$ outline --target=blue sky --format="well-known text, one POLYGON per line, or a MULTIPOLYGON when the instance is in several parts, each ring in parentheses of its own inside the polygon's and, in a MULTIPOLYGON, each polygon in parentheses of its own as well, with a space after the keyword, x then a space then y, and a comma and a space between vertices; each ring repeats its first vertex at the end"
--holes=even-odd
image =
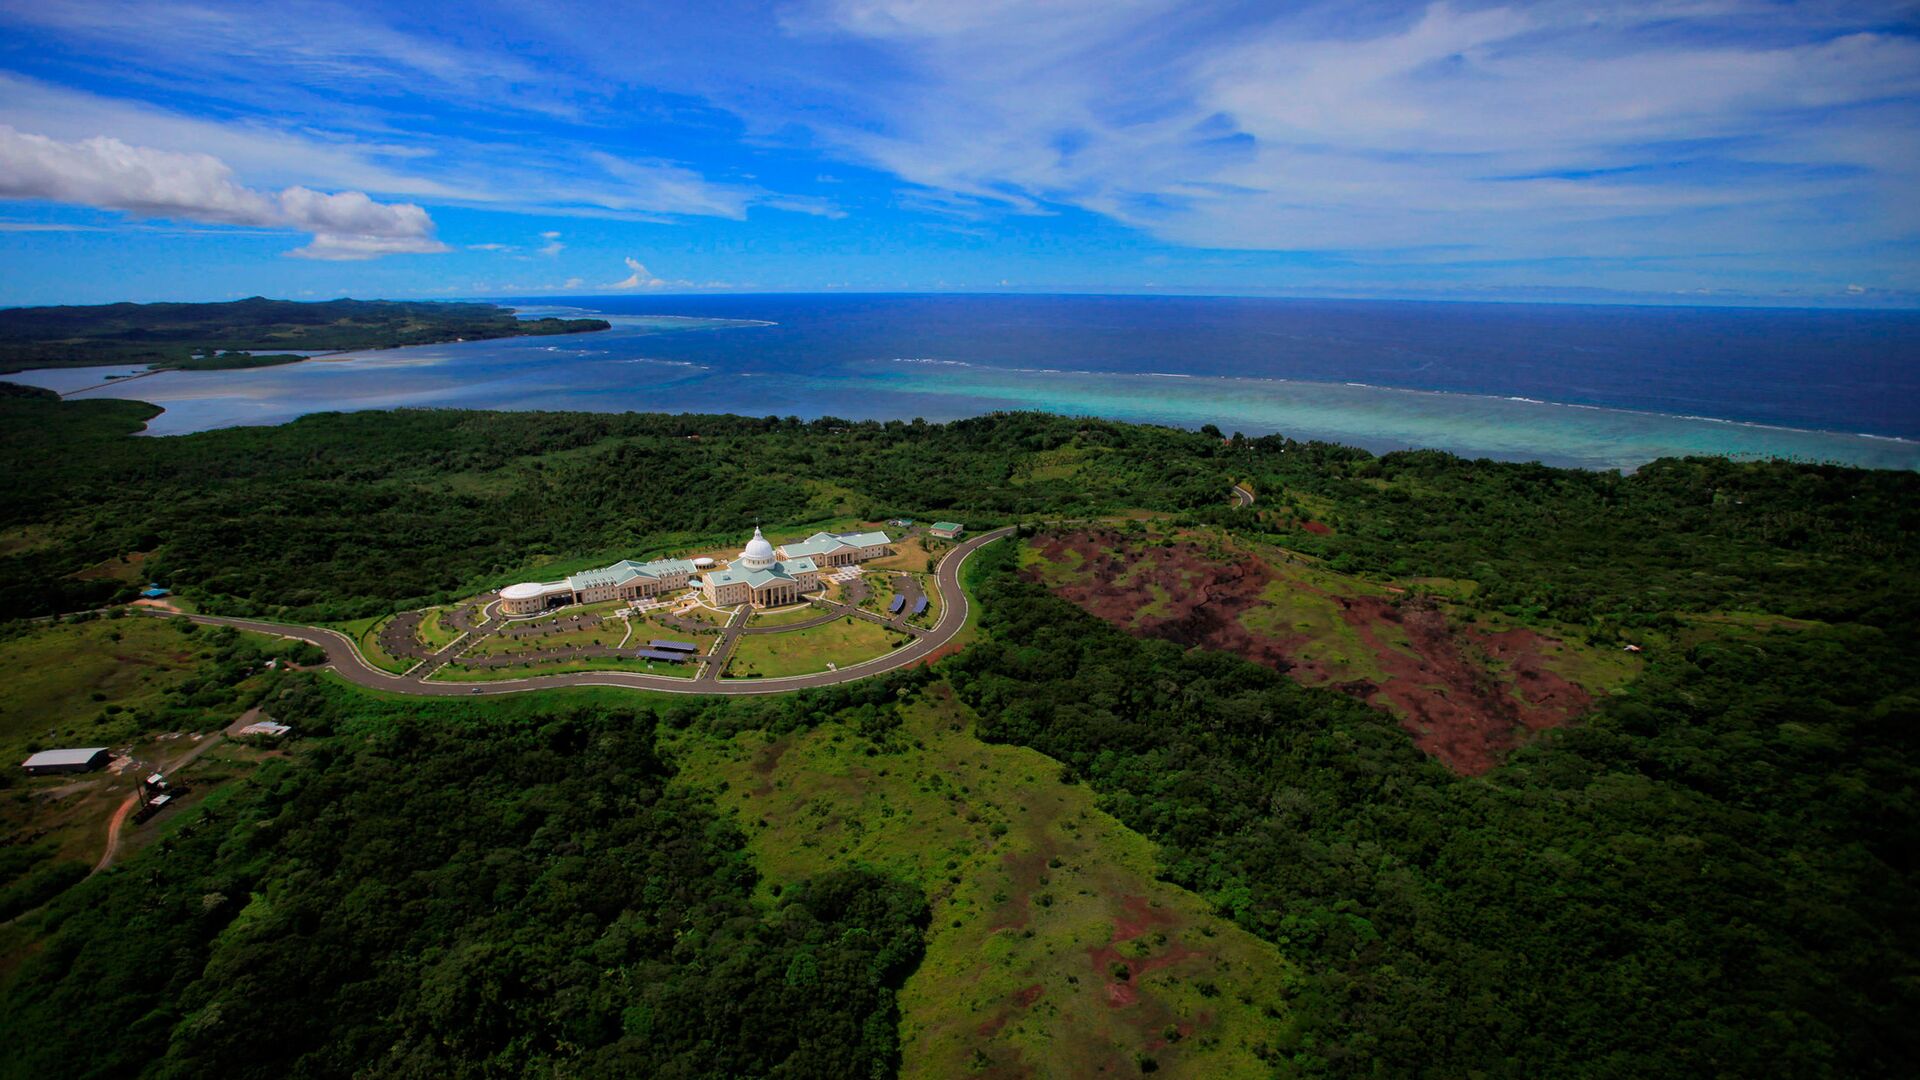
POLYGON ((692 4, 135 2, 42 0, 0 7, 0 304, 282 296, 522 296, 705 291, 1121 291, 1912 306, 1920 303, 1920 21, 1912 4, 1759 2, 1179 4, 1145 0, 839 0, 692 4))

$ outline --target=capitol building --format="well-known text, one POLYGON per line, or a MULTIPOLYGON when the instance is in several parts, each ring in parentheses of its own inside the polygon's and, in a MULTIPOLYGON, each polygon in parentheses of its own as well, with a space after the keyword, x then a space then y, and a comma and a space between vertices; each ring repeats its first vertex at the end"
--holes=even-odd
POLYGON ((740 555, 726 568, 705 573, 702 586, 709 603, 719 608, 748 604, 758 607, 770 607, 799 602, 805 594, 818 588, 821 566, 842 567, 890 554, 891 539, 881 532, 834 534, 819 532, 807 539, 775 549, 758 527, 740 555))

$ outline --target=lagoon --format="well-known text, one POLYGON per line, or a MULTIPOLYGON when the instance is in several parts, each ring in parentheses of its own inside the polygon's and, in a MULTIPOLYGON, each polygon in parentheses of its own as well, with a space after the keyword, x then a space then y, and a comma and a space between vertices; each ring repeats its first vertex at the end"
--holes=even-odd
MULTIPOLYGON (((165 408, 148 433, 167 436, 242 424, 275 424, 320 411, 414 407, 693 412, 949 420, 1001 409, 1028 409, 1348 443, 1380 451, 1426 446, 1474 456, 1595 468, 1632 468, 1656 457, 1683 454, 1789 458, 1901 469, 1920 468, 1920 316, 1904 312, 1812 312, 1133 297, 585 297, 516 305, 525 316, 594 314, 615 323, 610 332, 459 343, 330 356, 275 368, 166 373, 112 382, 79 395, 144 399, 165 408)), ((7 379, 68 392, 129 368, 21 372, 7 379)))

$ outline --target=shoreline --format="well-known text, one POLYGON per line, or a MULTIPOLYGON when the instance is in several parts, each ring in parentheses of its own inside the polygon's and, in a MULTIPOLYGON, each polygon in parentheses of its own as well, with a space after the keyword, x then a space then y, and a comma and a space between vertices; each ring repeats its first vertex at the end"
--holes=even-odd
MULTIPOLYGON (((882 422, 917 417, 944 423, 998 411, 1034 411, 1194 430, 1208 424, 1257 437, 1271 434, 1358 447, 1375 454, 1430 448, 1468 459, 1484 458, 1599 471, 1631 471, 1661 457, 1716 456, 1736 461, 1777 460, 1920 472, 1920 438, 1518 395, 1272 376, 996 365, 926 356, 875 356, 838 362, 824 371, 769 372, 622 355, 619 346, 579 349, 525 339, 576 336, 577 332, 459 340, 315 354, 323 363, 201 371, 170 368, 130 371, 121 365, 39 368, 1 376, 62 394, 142 401, 157 410, 140 434, 159 437, 232 427, 276 426, 316 412, 435 408, 480 412, 687 413, 761 415, 772 401, 782 414, 882 422), (687 369, 688 375, 656 382, 606 374, 603 366, 644 362, 687 369), (496 388, 536 379, 535 393, 507 395, 496 388), (158 384, 119 390, 118 384, 178 371, 158 384), (546 362, 556 348, 578 356, 546 362)), ((630 327, 615 313, 614 338, 625 343, 652 337, 642 326, 729 329, 778 323, 694 316, 643 315, 630 327)))

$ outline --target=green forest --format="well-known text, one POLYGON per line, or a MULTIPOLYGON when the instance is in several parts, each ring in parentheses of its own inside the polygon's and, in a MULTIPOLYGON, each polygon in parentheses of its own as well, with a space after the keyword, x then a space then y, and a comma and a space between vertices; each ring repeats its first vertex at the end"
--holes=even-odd
POLYGON ((305 302, 252 298, 222 303, 165 303, 9 308, 0 311, 0 374, 33 368, 145 363, 153 366, 208 370, 254 365, 217 354, 254 352, 276 354, 316 352, 375 349, 452 341, 607 330, 611 324, 599 319, 517 319, 509 309, 484 303, 341 300, 305 302))
MULTIPOLYGON (((1121 633, 1021 575, 1018 539, 986 546, 967 566, 979 634, 939 664, 819 691, 741 701, 600 691, 427 700, 375 695, 313 671, 253 675, 247 693, 300 733, 293 745, 173 817, 157 844, 26 911, 0 935, 6 1075, 871 1076, 931 1072, 900 1042, 906 989, 958 877, 919 884, 880 864, 783 881, 751 854, 752 818, 724 812, 693 763, 744 740, 820 730, 879 776, 903 753, 902 711, 953 700, 980 740, 1042 753, 1029 801, 1070 784, 1149 844, 1153 873, 1270 947, 1287 972, 1283 1003, 1218 995, 1210 1009, 1264 1011, 1276 1033, 1250 1050, 1272 1075, 1322 1077, 1911 1076, 1920 1064, 1920 924, 1920 662, 1915 653, 1920 476, 1803 464, 1666 459, 1622 475, 1018 413, 944 424, 736 417, 431 411, 316 415, 288 424, 151 440, 135 435, 152 406, 14 391, 0 398, 8 470, 0 506, 0 615, 18 620, 127 600, 132 582, 162 581, 201 610, 310 621, 374 615, 462 597, 550 561, 622 557, 738 536, 755 517, 793 527, 840 517, 956 518, 974 529, 1131 513, 1315 559, 1340 572, 1432 590, 1460 613, 1598 642, 1656 641, 1636 679, 1483 775, 1461 776, 1422 754, 1394 716, 1239 658, 1121 633), (1229 504, 1236 481, 1259 493, 1253 508, 1229 504)), ((1135 1071, 1202 1076, 1204 1017, 1141 1042, 1124 1060, 1135 1071)), ((224 696, 244 653, 227 637, 195 685, 224 696)), ((983 1026, 972 1066, 987 1076, 1021 1071, 983 1026)), ((1042 986, 1041 1008, 1080 989, 1042 986)))

